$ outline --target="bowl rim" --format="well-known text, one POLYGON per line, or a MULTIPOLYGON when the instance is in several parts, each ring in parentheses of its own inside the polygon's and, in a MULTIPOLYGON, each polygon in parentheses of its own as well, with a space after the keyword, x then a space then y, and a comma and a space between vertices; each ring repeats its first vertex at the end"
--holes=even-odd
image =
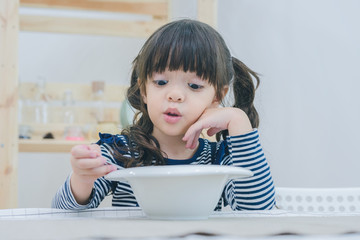
POLYGON ((250 170, 240 167, 231 166, 225 165, 203 165, 171 165, 149 166, 142 166, 138 167, 126 168, 111 172, 104 177, 108 180, 115 181, 119 181, 124 179, 145 178, 172 177, 193 176, 226 175, 229 179, 238 178, 250 177, 254 175, 250 170))

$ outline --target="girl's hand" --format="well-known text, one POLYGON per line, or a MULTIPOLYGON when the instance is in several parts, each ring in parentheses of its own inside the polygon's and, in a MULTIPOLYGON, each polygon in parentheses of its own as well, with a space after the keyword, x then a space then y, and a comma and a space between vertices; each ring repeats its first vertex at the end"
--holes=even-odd
POLYGON ((210 137, 223 130, 228 129, 230 136, 239 135, 247 133, 252 131, 252 127, 250 122, 245 112, 238 108, 228 107, 222 108, 210 108, 206 109, 197 121, 188 129, 183 138, 183 141, 186 141, 186 148, 194 149, 197 145, 199 137, 203 129, 208 129, 207 133, 210 137))
POLYGON ((71 151, 71 164, 73 172, 70 181, 71 189, 76 200, 81 204, 85 204, 88 200, 92 190, 94 182, 98 178, 103 176, 112 171, 116 170, 116 167, 112 165, 105 165, 106 160, 101 154, 100 147, 96 143, 91 145, 78 145, 73 147, 71 151))

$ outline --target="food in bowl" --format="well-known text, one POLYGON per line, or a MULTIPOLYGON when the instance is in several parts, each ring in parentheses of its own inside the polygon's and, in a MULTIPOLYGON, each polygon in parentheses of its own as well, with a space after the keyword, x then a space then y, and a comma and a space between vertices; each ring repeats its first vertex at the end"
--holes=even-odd
POLYGON ((150 166, 130 168, 114 171, 105 176, 106 179, 113 181, 128 181, 141 208, 148 217, 154 219, 206 219, 213 211, 219 200, 225 185, 231 179, 249 177, 253 175, 251 171, 240 167, 211 165, 175 165, 171 166, 167 165, 165 166, 150 166))

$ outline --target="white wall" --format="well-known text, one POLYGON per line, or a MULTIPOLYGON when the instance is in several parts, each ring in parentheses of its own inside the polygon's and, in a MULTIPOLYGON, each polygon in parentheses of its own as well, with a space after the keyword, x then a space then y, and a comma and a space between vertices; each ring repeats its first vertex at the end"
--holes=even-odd
POLYGON ((70 161, 70 154, 29 153, 19 153, 18 176, 19 181, 18 204, 19 207, 50 207, 52 199, 60 185, 63 183, 71 170, 70 161))
POLYGON ((360 141, 360 127, 358 123, 360 119, 360 97, 358 93, 360 86, 360 74, 358 70, 360 62, 360 2, 355 0, 315 0, 276 0, 268 1, 264 0, 246 1, 226 0, 220 5, 219 28, 230 45, 234 54, 262 75, 262 82, 259 92, 257 104, 261 115, 261 129, 262 142, 271 165, 273 174, 277 185, 286 186, 323 187, 360 186, 360 178, 358 174, 360 167, 358 148, 360 141))
MULTIPOLYGON (((360 168, 357 146, 360 142, 360 97, 357 93, 360 86, 360 74, 357 69, 360 62, 360 17, 357 13, 360 9, 360 2, 356 0, 289 0, 220 0, 219 5, 218 28, 228 43, 234 55, 261 74, 262 80, 256 101, 261 119, 260 132, 263 146, 272 168, 272 172, 277 186, 317 187, 333 187, 360 186, 360 179, 358 175, 360 168)), ((74 35, 31 33, 22 32, 20 36, 20 73, 21 81, 36 81, 39 75, 43 76, 49 81, 85 81, 102 80, 126 83, 130 72, 130 64, 145 39, 74 35)), ((49 207, 51 198, 70 170, 69 154, 39 154, 19 153, 19 207, 49 207)), ((185 2, 176 0, 173 5, 174 17, 196 17, 196 1, 189 0, 185 2)))

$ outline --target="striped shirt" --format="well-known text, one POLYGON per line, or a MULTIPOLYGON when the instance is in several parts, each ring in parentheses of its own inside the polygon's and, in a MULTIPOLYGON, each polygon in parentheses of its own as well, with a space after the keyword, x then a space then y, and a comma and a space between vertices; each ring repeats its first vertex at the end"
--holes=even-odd
MULTIPOLYGON (((234 210, 262 210, 271 209, 275 204, 275 193, 274 186, 269 166, 262 149, 259 139, 258 129, 254 129, 253 131, 247 134, 236 136, 228 136, 226 139, 219 142, 211 142, 208 140, 200 138, 198 150, 191 159, 181 160, 166 159, 168 165, 187 164, 209 164, 226 165, 242 167, 252 171, 254 175, 250 178, 236 179, 229 181, 226 185, 217 206, 214 210, 221 210, 221 207, 229 205, 234 210)), ((81 205, 77 203, 71 191, 70 184, 70 175, 66 180, 64 185, 60 187, 53 200, 52 207, 66 209, 79 209, 96 208, 107 195, 112 194, 112 206, 127 207, 137 207, 138 204, 130 185, 126 182, 113 182, 101 177, 95 181, 93 191, 87 205, 81 205)), ((96 143, 100 145, 102 154, 107 160, 117 165, 118 163, 113 156, 114 141, 119 146, 127 146, 128 142, 126 137, 122 135, 100 134, 100 140, 96 143)))

